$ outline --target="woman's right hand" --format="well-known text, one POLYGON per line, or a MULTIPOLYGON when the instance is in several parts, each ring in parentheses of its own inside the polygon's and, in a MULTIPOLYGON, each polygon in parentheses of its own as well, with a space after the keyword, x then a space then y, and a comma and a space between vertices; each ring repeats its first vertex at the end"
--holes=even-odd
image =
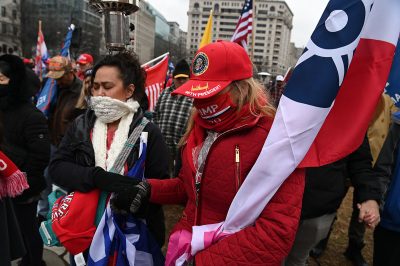
POLYGON ((125 187, 119 191, 117 193, 110 201, 110 206, 112 211, 116 213, 126 214, 130 212, 130 213, 135 214, 135 216, 140 218, 146 216, 147 205, 151 190, 151 186, 149 182, 145 181, 138 183, 138 185, 125 187))

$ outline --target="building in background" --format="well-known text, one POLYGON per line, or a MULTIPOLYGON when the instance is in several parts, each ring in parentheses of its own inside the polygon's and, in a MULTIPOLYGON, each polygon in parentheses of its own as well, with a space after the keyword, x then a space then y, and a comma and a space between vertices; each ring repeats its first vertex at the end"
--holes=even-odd
POLYGON ((155 18, 148 8, 148 4, 144 1, 139 1, 139 11, 129 16, 130 23, 132 23, 135 27, 135 29, 131 35, 134 39, 131 43, 132 44, 127 46, 127 49, 133 51, 138 54, 139 58, 142 63, 146 63, 154 58, 155 30, 156 25, 155 18))
POLYGON ((21 46, 21 17, 20 0, 2 0, 0 3, 0 55, 5 54, 12 54, 20 56, 22 55, 21 46))
MULTIPOLYGON (((275 76, 285 74, 286 70, 297 60, 293 58, 294 52, 290 40, 292 27, 293 14, 286 2, 281 0, 255 0, 253 15, 253 31, 255 32, 254 51, 254 63, 257 67, 259 72, 268 72, 275 76)), ((211 41, 214 42, 220 39, 230 42, 236 26, 245 0, 231 0, 227 1, 215 0, 206 1, 190 0, 189 4, 187 42, 188 60, 191 60, 197 51, 211 11, 213 9, 213 23, 211 41)), ((251 34, 248 37, 248 51, 250 56, 252 44, 251 34)))
POLYGON ((67 34, 69 25, 73 23, 76 27, 73 38, 71 41, 71 57, 76 58, 83 53, 89 53, 94 57, 95 63, 98 58, 106 53, 104 35, 104 23, 102 15, 89 8, 89 0, 78 0, 70 1, 54 0, 50 1, 46 0, 25 0, 20 3, 21 13, 21 35, 22 55, 26 57, 30 57, 34 55, 36 51, 36 45, 38 30, 38 20, 42 21, 42 30, 48 51, 51 57, 58 54, 67 34))
MULTIPOLYGON (((183 59, 187 58, 187 32, 184 31, 180 29, 179 32, 179 37, 180 35, 179 42, 178 61, 178 62, 182 60, 183 59)), ((191 63, 189 62, 188 62, 189 64, 191 63)))
POLYGON ((157 57, 167 52, 169 52, 170 48, 170 27, 167 20, 165 18, 157 9, 152 6, 153 5, 148 4, 148 11, 154 16, 155 20, 155 32, 154 53, 154 57, 157 57))
POLYGON ((179 27, 179 24, 176 22, 167 22, 170 26, 170 34, 169 38, 170 46, 170 60, 175 64, 183 59, 186 59, 186 32, 182 31, 179 27))
POLYGON ((139 1, 139 11, 130 16, 130 23, 134 24, 135 28, 134 33, 130 35, 135 39, 128 47, 128 49, 132 50, 138 54, 142 63, 146 63, 152 59, 168 52, 170 53, 170 60, 175 64, 186 57, 186 33, 179 29, 179 23, 172 21, 167 21, 165 18, 155 7, 144 1, 139 1))

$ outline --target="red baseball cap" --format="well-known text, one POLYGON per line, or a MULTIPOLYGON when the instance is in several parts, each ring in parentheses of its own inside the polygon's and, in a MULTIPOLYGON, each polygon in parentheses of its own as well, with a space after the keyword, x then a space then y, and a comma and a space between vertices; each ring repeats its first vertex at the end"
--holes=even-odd
POLYGON ((77 62, 75 63, 80 64, 94 63, 93 62, 93 57, 91 55, 87 54, 81 54, 79 57, 77 62))
POLYGON ((218 41, 207 45, 198 50, 192 62, 191 71, 191 76, 190 80, 171 93, 172 95, 181 94, 193 98, 202 99, 210 97, 216 94, 222 90, 232 82, 238 80, 249 78, 253 76, 252 63, 245 49, 236 43, 219 40, 218 41))

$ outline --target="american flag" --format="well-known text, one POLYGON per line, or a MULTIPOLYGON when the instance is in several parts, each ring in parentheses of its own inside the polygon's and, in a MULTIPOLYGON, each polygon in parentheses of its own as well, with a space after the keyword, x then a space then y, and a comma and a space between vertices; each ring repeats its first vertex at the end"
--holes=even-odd
POLYGON ((41 75, 43 69, 44 70, 46 67, 47 66, 43 63, 50 58, 49 57, 49 56, 47 48, 45 43, 43 34, 41 30, 41 28, 39 28, 37 43, 36 58, 35 67, 35 71, 38 76, 41 75))
POLYGON ((158 99, 160 92, 164 89, 164 85, 167 72, 169 56, 165 56, 164 59, 155 65, 151 67, 146 69, 147 75, 146 86, 145 91, 148 97, 149 103, 149 111, 153 110, 158 99))
POLYGON ((253 11, 252 6, 253 8, 253 0, 246 0, 243 6, 243 8, 237 25, 234 33, 232 37, 231 42, 233 42, 237 43, 242 46, 246 51, 247 49, 247 35, 252 32, 253 11))

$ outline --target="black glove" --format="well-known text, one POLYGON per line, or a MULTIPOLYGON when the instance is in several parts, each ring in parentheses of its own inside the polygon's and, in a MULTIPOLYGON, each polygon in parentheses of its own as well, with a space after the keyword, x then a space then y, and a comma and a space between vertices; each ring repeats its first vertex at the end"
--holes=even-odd
POLYGON ((114 196, 110 201, 110 205, 111 209, 116 213, 126 214, 130 212, 131 213, 135 214, 135 217, 142 218, 147 216, 148 207, 148 200, 150 196, 151 187, 150 182, 144 181, 137 184, 139 185, 133 186, 125 187, 114 196))
POLYGON ((115 192, 120 190, 125 187, 130 186, 134 186, 140 183, 142 181, 136 178, 125 176, 119 174, 108 172, 103 169, 99 167, 96 167, 97 171, 93 174, 93 184, 98 188, 99 188, 104 191, 109 192, 115 192))

